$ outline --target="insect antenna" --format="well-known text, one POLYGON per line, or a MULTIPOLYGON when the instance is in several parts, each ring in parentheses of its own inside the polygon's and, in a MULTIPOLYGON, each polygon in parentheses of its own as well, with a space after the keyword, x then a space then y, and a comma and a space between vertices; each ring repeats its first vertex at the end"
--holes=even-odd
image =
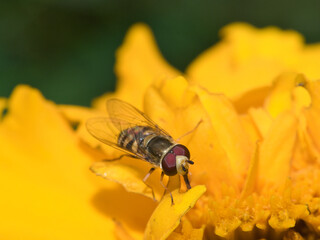
POLYGON ((193 129, 187 132, 175 140, 178 142, 184 137, 190 134, 196 130, 203 121, 202 118, 193 129))
POLYGON ((192 165, 194 164, 194 162, 190 160, 187 160, 188 163, 192 165))

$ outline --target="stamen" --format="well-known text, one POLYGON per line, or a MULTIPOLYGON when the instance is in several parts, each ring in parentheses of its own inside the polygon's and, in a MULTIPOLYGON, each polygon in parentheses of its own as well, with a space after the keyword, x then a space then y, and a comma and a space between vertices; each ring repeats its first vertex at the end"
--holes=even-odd
POLYGON ((183 166, 185 165, 181 165, 182 168, 185 173, 187 171, 185 167, 183 166))

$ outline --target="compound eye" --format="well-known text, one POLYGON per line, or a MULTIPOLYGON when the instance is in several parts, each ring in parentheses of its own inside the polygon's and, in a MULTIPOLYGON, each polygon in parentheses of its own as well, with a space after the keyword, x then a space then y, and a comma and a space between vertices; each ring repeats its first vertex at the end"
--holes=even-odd
POLYGON ((176 156, 172 153, 167 153, 163 159, 162 162, 162 169, 166 175, 171 176, 175 175, 177 174, 176 163, 176 156))
POLYGON ((179 155, 186 156, 189 160, 190 158, 190 153, 188 149, 183 145, 179 144, 175 146, 174 145, 173 149, 172 149, 175 155, 179 155))

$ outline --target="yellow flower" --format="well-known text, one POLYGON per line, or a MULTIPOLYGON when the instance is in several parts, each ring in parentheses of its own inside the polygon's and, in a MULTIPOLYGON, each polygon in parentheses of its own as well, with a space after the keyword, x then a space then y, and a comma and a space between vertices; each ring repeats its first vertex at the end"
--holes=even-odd
MULTIPOLYGON (((0 122, 0 150, 1 213, 0 236, 6 239, 155 239, 219 239, 223 238, 246 239, 315 239, 320 233, 320 157, 320 88, 318 60, 320 56, 320 44, 304 45, 301 35, 292 31, 282 31, 276 28, 256 29, 249 25, 237 23, 222 29, 222 41, 205 52, 191 64, 184 75, 165 62, 155 44, 150 30, 143 24, 135 25, 129 32, 122 46, 117 53, 116 71, 118 78, 117 92, 100 97, 94 101, 94 109, 71 106, 58 106, 44 99, 38 91, 25 86, 18 86, 9 99, 0 99, 0 110, 9 109, 0 122), (176 138, 191 130, 202 120, 198 128, 191 134, 182 138, 180 142, 189 147, 194 164, 190 168, 192 189, 186 192, 178 190, 180 184, 178 176, 170 178, 169 186, 176 204, 171 207, 170 196, 166 195, 159 203, 153 202, 151 191, 141 181, 151 166, 141 161, 126 159, 106 164, 99 174, 112 181, 94 176, 88 169, 93 161, 119 156, 117 151, 98 142, 89 135, 84 126, 85 120, 90 117, 104 114, 106 99, 116 97, 127 101, 141 109, 176 138), (73 124, 79 124, 74 131, 73 124)), ((157 171, 148 180, 159 200, 163 192, 157 171)))

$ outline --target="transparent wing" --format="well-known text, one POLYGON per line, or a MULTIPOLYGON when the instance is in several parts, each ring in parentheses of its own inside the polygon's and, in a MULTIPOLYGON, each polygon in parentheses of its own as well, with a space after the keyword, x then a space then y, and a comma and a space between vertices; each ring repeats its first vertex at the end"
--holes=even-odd
POLYGON ((125 130, 116 128, 114 124, 115 120, 116 119, 106 118, 91 118, 86 122, 86 126, 89 133, 94 137, 100 141, 112 147, 124 152, 128 154, 137 156, 139 158, 144 159, 147 157, 141 154, 131 152, 126 149, 119 146, 118 143, 118 137, 122 130, 125 130))
POLYGON ((138 126, 148 126, 154 129, 155 132, 160 135, 163 135, 171 139, 173 138, 166 132, 166 131, 161 128, 145 114, 130 104, 125 102, 118 99, 110 99, 107 103, 107 110, 114 126, 118 129, 121 130, 131 127, 138 126))

